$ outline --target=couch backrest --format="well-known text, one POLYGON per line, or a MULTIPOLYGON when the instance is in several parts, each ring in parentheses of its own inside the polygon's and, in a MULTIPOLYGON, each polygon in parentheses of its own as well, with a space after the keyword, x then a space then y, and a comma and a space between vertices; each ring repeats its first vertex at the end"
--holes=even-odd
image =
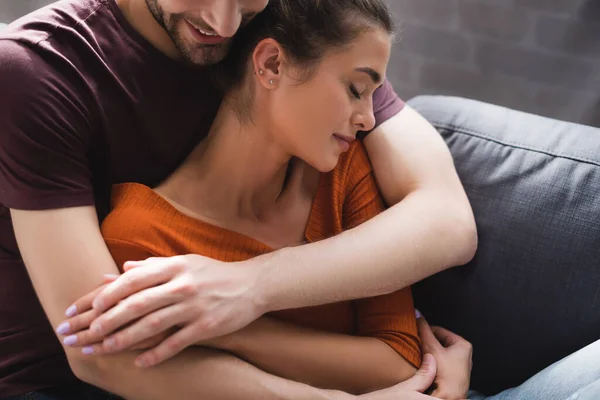
POLYGON ((439 130, 449 147, 475 213, 479 236, 479 249, 471 264, 444 272, 414 286, 415 303, 432 322, 453 330, 469 339, 474 345, 473 387, 488 393, 518 384, 552 362, 600 338, 600 129, 552 120, 466 99, 437 96, 420 96, 408 102, 439 130))

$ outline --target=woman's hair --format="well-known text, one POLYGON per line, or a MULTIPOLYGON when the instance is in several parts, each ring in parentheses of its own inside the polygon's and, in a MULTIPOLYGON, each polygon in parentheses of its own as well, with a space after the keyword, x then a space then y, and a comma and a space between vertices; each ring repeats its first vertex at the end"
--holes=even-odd
MULTIPOLYGON (((347 46, 366 30, 380 28, 392 35, 394 31, 394 23, 388 8, 383 0, 270 0, 265 10, 257 15, 251 22, 237 33, 228 56, 224 61, 218 65, 219 84, 222 90, 228 91, 238 88, 243 83, 248 67, 248 62, 257 44, 263 39, 272 38, 282 46, 288 59, 299 70, 301 82, 309 80, 320 61, 327 51, 347 46)), ((248 99, 248 94, 238 93, 239 97, 235 108, 240 119, 247 120, 252 106, 252 98, 248 99)))

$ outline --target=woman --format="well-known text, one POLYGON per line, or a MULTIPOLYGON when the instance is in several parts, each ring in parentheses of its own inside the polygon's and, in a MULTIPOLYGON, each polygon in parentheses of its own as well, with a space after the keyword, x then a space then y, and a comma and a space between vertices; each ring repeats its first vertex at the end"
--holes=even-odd
MULTIPOLYGON (((381 0, 356 0, 315 2, 295 1, 275 2, 252 22, 234 54, 240 58, 229 60, 230 68, 222 77, 227 87, 227 93, 208 136, 170 177, 155 188, 132 183, 115 186, 113 193, 113 211, 103 222, 102 233, 118 265, 131 260, 187 254, 198 254, 225 261, 239 261, 283 247, 320 240, 351 228, 377 215, 385 207, 376 186, 365 150, 356 137, 359 132, 374 129, 372 94, 383 81, 390 53, 393 31, 391 16, 381 0), (305 20, 296 20, 296 15, 309 15, 305 20)), ((229 336, 201 344, 229 351, 271 373, 324 388, 336 389, 358 394, 389 387, 414 375, 421 362, 420 346, 411 294, 409 288, 386 296, 274 313, 229 336)))
MULTIPOLYGON (((103 234, 119 266, 131 259, 194 253, 228 261, 242 260, 284 246, 291 246, 337 234, 375 216, 383 208, 362 144, 353 140, 359 132, 373 127, 371 96, 385 72, 390 50, 392 23, 385 7, 379 0, 346 0, 343 9, 335 0, 308 1, 274 1, 249 27, 235 44, 237 59, 231 59, 223 76, 228 92, 209 136, 167 180, 154 189, 132 183, 115 187, 112 212, 103 224, 103 234), (298 21, 297 15, 311 16, 298 21)), ((409 289, 391 295, 326 306, 280 312, 261 319, 238 332, 200 344, 226 350, 274 374, 326 388, 334 388, 353 393, 364 393, 395 384, 411 376, 420 362, 419 342, 409 289)), ((436 397, 452 399, 467 397, 471 353, 467 341, 437 327, 433 332, 421 318, 420 324, 424 351, 432 353, 439 362, 436 397), (462 363, 441 362, 452 358, 462 363), (460 353, 453 358, 444 353, 460 353)), ((493 399, 516 398, 562 399, 593 381, 573 378, 558 383, 553 372, 572 371, 585 360, 596 359, 597 345, 555 365, 518 388, 500 394, 493 399), (550 383, 559 384, 563 391, 555 390, 550 383)), ((101 353, 100 345, 82 349, 87 353, 101 353)), ((473 398, 485 397, 474 393, 473 398)))

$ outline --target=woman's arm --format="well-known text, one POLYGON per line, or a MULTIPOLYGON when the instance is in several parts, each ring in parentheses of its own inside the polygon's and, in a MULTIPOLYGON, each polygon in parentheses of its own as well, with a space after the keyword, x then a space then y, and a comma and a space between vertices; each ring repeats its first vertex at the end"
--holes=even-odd
POLYGON ((321 331, 298 326, 267 317, 263 317, 241 330, 221 338, 214 339, 200 344, 214 347, 229 351, 265 371, 294 381, 303 382, 316 387, 340 390, 355 394, 362 394, 392 386, 413 376, 417 369, 402 357, 391 347, 382 341, 372 337, 353 336, 321 331))
MULTIPOLYGON (((149 369, 137 368, 134 363, 137 352, 127 352, 114 356, 85 356, 79 348, 64 347, 72 370, 80 379, 131 400, 198 399, 234 399, 245 398, 268 399, 311 399, 348 398, 347 394, 325 391, 270 375, 230 355, 199 348, 186 350, 179 356, 155 368, 149 369)), ((64 317, 64 310, 75 298, 93 290, 102 283, 104 274, 117 274, 118 270, 101 236, 94 207, 78 207, 57 210, 37 211, 10 210, 19 247, 37 294, 51 323, 56 327, 64 317)))
MULTIPOLYGON (((353 301, 355 336, 325 332, 305 328, 266 318, 260 319, 256 322, 222 340, 227 349, 265 370, 287 378, 304 382, 321 387, 338 389, 359 394, 390 386, 406 379, 414 374, 421 361, 415 314, 410 287, 387 295, 353 301)), ((343 229, 349 229, 359 225, 379 214, 384 208, 383 202, 376 186, 369 161, 364 147, 358 143, 343 157, 333 175, 334 185, 345 189, 338 202, 342 204, 331 211, 342 218, 343 229)), ((311 312, 319 313, 318 308, 311 312)))
MULTIPOLYGON (((113 283, 97 297, 97 311, 106 310, 134 293, 139 292, 143 301, 150 306, 175 286, 187 295, 181 300, 196 305, 187 317, 186 332, 177 334, 145 354, 148 363, 153 365, 165 360, 194 343, 235 331, 269 311, 304 307, 390 293, 410 285, 447 268, 466 263, 473 257, 477 243, 475 223, 469 203, 456 173, 450 153, 435 129, 412 109, 406 107, 370 134, 365 140, 379 186, 391 208, 362 225, 326 240, 302 246, 287 248, 249 260, 224 266, 221 262, 201 257, 180 257, 158 263, 151 261, 139 265, 153 265, 162 271, 160 280, 150 280, 133 272, 113 283), (158 286, 166 280, 170 284, 158 286)), ((149 323, 150 319, 161 326, 174 318, 175 314, 142 313, 133 308, 126 308, 116 316, 121 323, 98 331, 98 338, 106 337, 111 331, 137 320, 144 315, 150 316, 132 325, 137 332, 144 332, 147 337, 161 332, 149 323)), ((131 335, 121 348, 129 348, 139 341, 131 335)))

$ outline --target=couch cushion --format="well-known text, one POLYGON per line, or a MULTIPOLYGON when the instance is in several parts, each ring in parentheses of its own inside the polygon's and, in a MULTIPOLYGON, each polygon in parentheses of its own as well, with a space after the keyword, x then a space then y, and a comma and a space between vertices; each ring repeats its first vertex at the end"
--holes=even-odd
POLYGON ((408 102, 439 130, 452 152, 457 169, 473 207, 478 227, 479 247, 475 258, 470 264, 443 272, 415 286, 414 291, 416 304, 432 323, 444 326, 464 336, 474 344, 473 387, 488 394, 518 384, 553 362, 600 338, 600 130, 523 113, 466 99, 437 96, 420 96, 408 102))

